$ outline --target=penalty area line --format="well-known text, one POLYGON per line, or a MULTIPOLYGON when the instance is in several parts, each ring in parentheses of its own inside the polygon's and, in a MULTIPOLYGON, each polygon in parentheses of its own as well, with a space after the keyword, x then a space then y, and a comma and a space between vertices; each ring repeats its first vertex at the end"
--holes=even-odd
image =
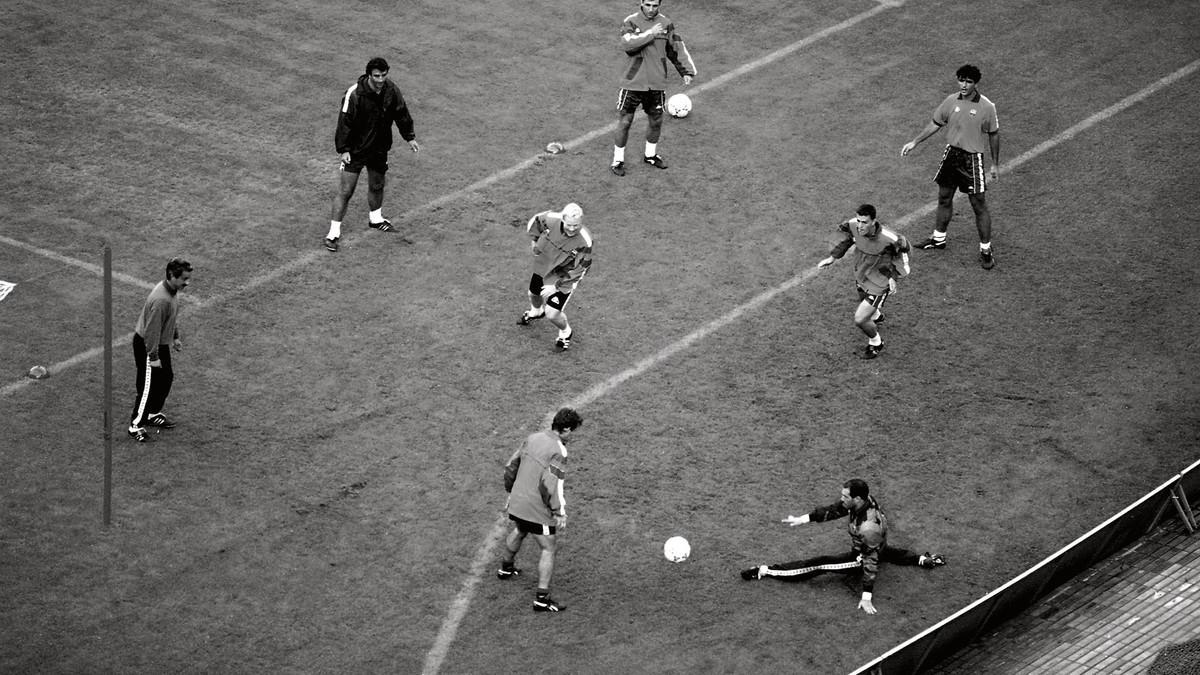
MULTIPOLYGON (((643 374, 659 364, 784 293, 813 278, 818 268, 812 267, 759 294, 632 366, 595 385, 567 402, 563 406, 582 408, 606 396, 627 381, 643 374)), ((426 658, 422 675, 436 675, 445 659, 470 606, 476 590, 494 556, 495 545, 503 538, 508 520, 501 515, 494 523, 478 549, 470 567, 470 572, 458 593, 451 602, 445 619, 426 658)), ((1080 133, 1108 119, 1200 69, 1200 58, 1186 65, 1137 92, 1098 112, 1023 153, 1001 167, 999 173, 1007 173, 1029 162, 1055 147, 1072 139, 1080 133)), ((931 202, 893 221, 894 226, 900 229, 933 212, 937 202, 931 202)))

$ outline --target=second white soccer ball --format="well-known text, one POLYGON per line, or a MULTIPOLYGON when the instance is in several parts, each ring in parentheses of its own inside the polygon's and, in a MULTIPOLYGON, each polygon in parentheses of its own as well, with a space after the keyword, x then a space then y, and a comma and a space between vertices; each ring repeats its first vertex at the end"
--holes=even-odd
POLYGON ((685 94, 677 93, 668 98, 666 105, 667 112, 672 116, 678 118, 686 117, 692 109, 692 103, 689 97, 685 94))
POLYGON ((687 560, 690 555, 690 544, 684 537, 678 536, 672 536, 664 544, 664 555, 667 560, 677 563, 687 560))

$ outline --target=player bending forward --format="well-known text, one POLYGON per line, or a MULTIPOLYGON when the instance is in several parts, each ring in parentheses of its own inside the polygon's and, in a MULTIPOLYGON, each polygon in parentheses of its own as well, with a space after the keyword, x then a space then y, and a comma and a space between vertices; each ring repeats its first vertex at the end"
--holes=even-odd
POLYGON ((528 287, 529 307, 518 321, 523 326, 546 316, 558 330, 555 345, 560 352, 570 349, 573 332, 565 313, 565 307, 573 292, 592 264, 593 239, 590 233, 583 225, 583 213, 579 204, 569 203, 560 212, 544 211, 531 216, 526 227, 531 243, 533 257, 532 272, 528 287))

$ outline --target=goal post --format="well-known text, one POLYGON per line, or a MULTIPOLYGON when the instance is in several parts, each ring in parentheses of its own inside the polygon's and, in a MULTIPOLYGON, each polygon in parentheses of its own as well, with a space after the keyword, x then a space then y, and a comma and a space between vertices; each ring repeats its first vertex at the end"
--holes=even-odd
POLYGON ((111 522, 112 460, 113 444, 113 390, 112 373, 113 351, 112 302, 112 257, 110 245, 106 242, 103 246, 103 324, 104 328, 103 381, 103 440, 104 444, 103 463, 103 496, 102 519, 103 525, 107 528, 111 522))

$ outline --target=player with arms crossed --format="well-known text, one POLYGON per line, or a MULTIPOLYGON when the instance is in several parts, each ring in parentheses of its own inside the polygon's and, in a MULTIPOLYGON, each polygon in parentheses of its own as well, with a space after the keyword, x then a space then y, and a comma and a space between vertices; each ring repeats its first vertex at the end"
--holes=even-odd
POLYGON ((908 253, 911 247, 903 236, 883 226, 876 218, 877 213, 874 205, 862 204, 856 211, 856 217, 839 224, 840 239, 833 247, 829 256, 818 263, 818 269, 827 267, 853 247, 854 275, 860 302, 854 314, 855 325, 868 337, 868 344, 860 358, 875 359, 883 348, 883 342, 876 325, 885 319, 881 309, 885 301, 896 289, 896 280, 910 273, 908 253))
POLYGON ((527 325, 546 316, 559 331, 556 340, 556 348, 561 351, 570 350, 573 331, 565 313, 565 307, 576 287, 591 267, 593 252, 592 236, 583 223, 583 213, 579 204, 569 203, 560 212, 543 211, 531 217, 525 226, 530 237, 533 257, 532 271, 528 288, 529 307, 519 319, 519 325, 527 325))
POLYGON ((641 0, 639 10, 624 19, 621 31, 621 46, 626 56, 617 104, 619 117, 615 138, 611 172, 618 176, 625 176, 625 150, 631 125, 638 107, 642 107, 648 117, 644 162, 659 169, 669 168, 656 149, 660 137, 668 78, 667 63, 671 63, 682 77, 685 86, 689 85, 698 71, 681 37, 675 33, 674 22, 659 11, 661 0, 641 0))
POLYGON ((887 542, 888 529, 887 518, 874 497, 870 496, 868 483, 860 479, 850 479, 844 483, 839 501, 829 506, 817 508, 801 516, 789 516, 780 522, 793 526, 847 517, 852 547, 849 552, 837 555, 819 556, 792 562, 752 567, 741 572, 743 580, 755 580, 772 577, 787 581, 798 581, 812 578, 826 572, 861 575, 862 593, 858 607, 868 614, 877 614, 872 598, 880 560, 899 565, 912 565, 928 568, 944 565, 945 561, 942 555, 919 554, 903 549, 890 547, 887 542))

